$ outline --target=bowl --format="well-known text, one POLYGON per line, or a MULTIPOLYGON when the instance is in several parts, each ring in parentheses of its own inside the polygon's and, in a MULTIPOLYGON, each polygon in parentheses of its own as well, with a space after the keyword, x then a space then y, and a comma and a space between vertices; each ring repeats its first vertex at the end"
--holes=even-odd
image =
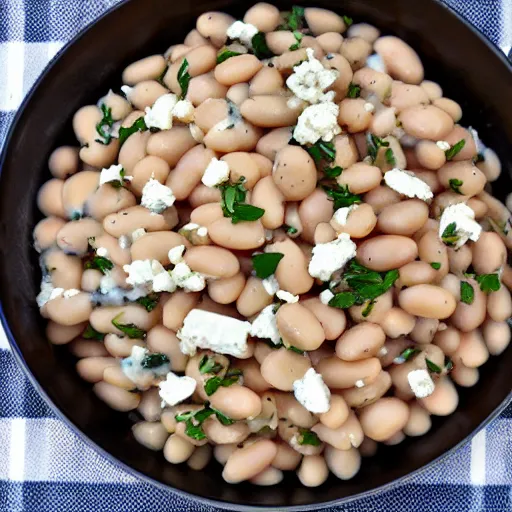
MULTIPOLYGON (((0 285, 1 315, 14 355, 35 387, 49 403, 56 414, 76 433, 111 461, 158 485, 233 509, 273 507, 283 510, 306 507, 310 510, 368 495, 406 478, 455 449, 502 410, 512 395, 512 346, 498 358, 493 358, 481 368, 481 381, 473 388, 460 390, 460 405, 454 414, 445 418, 434 418, 432 429, 424 437, 407 440, 395 447, 382 446, 375 458, 365 460, 359 474, 351 481, 343 482, 332 476, 321 488, 305 489, 293 475, 288 475, 280 485, 265 490, 248 484, 230 485, 222 481, 220 468, 215 462, 199 474, 185 466, 173 466, 167 463, 161 453, 153 454, 137 443, 131 435, 132 418, 112 410, 96 398, 90 387, 77 376, 73 359, 64 348, 50 345, 44 337, 44 320, 40 317, 35 301, 40 279, 37 256, 32 247, 32 228, 41 217, 35 202, 37 190, 49 176, 46 163, 51 150, 61 144, 72 143, 71 116, 82 105, 93 103, 111 87, 120 87, 121 70, 130 62, 153 53, 162 53, 172 43, 181 42, 200 14, 209 10, 222 10, 239 17, 254 2, 226 0, 172 2, 168 0, 132 0, 111 10, 66 47, 37 82, 20 109, 3 153, 0 186, 0 285)), ((504 55, 453 11, 434 0, 415 2, 408 0, 347 0, 342 2, 317 0, 310 4, 328 8, 378 26, 383 32, 395 34, 405 39, 418 51, 425 64, 426 77, 439 82, 448 96, 459 102, 464 110, 463 123, 477 128, 483 140, 499 154, 505 171, 492 188, 501 200, 511 188, 512 147, 512 70, 504 55)), ((289 8, 292 2, 276 1, 281 9, 289 8)))

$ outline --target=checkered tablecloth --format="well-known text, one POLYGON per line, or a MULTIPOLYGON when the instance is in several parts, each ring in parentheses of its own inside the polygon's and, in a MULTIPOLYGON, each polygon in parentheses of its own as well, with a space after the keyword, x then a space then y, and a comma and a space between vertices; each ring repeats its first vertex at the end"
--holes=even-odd
MULTIPOLYGON (((214 512, 211 507, 156 488, 135 478, 106 460, 73 434, 51 411, 24 377, 10 353, 4 333, 0 330, 0 512, 185 512, 214 512)), ((512 512, 512 405, 502 415, 464 447, 403 485, 370 498, 356 501, 346 506, 334 508, 331 512, 470 512, 512 512)), ((16 110, 26 93, 48 62, 66 42, 120 0, 0 0, 0 149, 16 110)), ((446 0, 451 6, 468 19, 506 53, 510 53, 512 42, 512 0, 446 0)))

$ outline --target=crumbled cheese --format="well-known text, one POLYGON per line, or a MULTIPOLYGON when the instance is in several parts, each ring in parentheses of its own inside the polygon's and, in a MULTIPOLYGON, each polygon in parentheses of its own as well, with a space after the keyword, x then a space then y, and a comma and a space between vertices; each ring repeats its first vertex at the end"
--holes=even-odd
POLYGON ((208 234, 208 229, 204 226, 202 226, 198 228, 196 234, 201 237, 206 237, 208 234))
POLYGON ((197 272, 191 270, 189 266, 183 261, 176 264, 174 268, 171 272, 171 277, 178 287, 180 287, 189 292, 195 292, 203 290, 206 286, 205 276, 197 272))
POLYGON ((40 293, 37 295, 36 300, 38 307, 41 308, 49 301, 52 293, 54 289, 53 285, 49 279, 43 279, 41 282, 41 286, 40 293))
POLYGON ((417 398, 425 398, 431 395, 434 391, 435 385, 429 373, 426 369, 418 369, 412 371, 408 373, 407 378, 412 391, 417 398))
POLYGON ((81 293, 81 291, 77 289, 67 289, 69 290, 65 290, 63 294, 64 298, 68 299, 69 298, 73 297, 81 293))
POLYGON ((185 225, 179 230, 190 231, 195 230, 199 228, 200 226, 199 224, 193 223, 189 223, 185 225))
POLYGON ((294 73, 290 75, 286 81, 286 85, 298 98, 313 104, 321 102, 330 102, 334 101, 335 91, 324 93, 325 89, 331 86, 337 79, 339 72, 334 69, 326 69, 319 60, 314 57, 314 52, 313 48, 306 48, 308 60, 294 67, 294 73))
POLYGON ((110 293, 111 291, 117 287, 117 283, 115 279, 110 275, 106 275, 101 278, 100 283, 100 287, 99 287, 101 294, 105 295, 110 293))
POLYGON ((174 406, 192 396, 195 391, 197 383, 194 378, 186 376, 177 376, 172 371, 167 374, 166 380, 159 383, 159 394, 165 405, 174 406))
POLYGON ((385 173, 384 180, 387 186, 401 194, 411 198, 416 197, 424 201, 428 201, 432 199, 433 195, 432 191, 428 185, 420 179, 415 176, 414 173, 395 168, 385 173))
POLYGON ((152 107, 146 107, 145 112, 144 120, 148 129, 153 128, 157 128, 161 130, 168 130, 172 128, 173 122, 173 110, 179 100, 175 94, 166 94, 159 97, 155 102, 152 107))
POLYGON ((158 180, 151 178, 144 186, 142 193, 141 205, 149 210, 154 214, 160 214, 165 210, 173 205, 176 199, 170 187, 161 184, 158 180))
POLYGON ((127 85, 122 85, 121 88, 122 93, 123 93, 128 101, 131 101, 130 97, 134 89, 134 87, 131 87, 127 85))
POLYGON ((240 21, 236 21, 231 25, 229 26, 226 33, 227 37, 233 40, 237 39, 241 43, 248 48, 252 48, 252 38, 260 31, 257 27, 251 24, 240 21))
POLYGON ((440 219, 439 232, 439 236, 442 240, 442 236, 446 229, 450 224, 455 223, 455 234, 458 238, 454 246, 457 249, 464 245, 468 240, 477 241, 479 238, 483 228, 475 220, 475 212, 468 206, 464 203, 459 203, 454 205, 449 206, 444 209, 440 219))
POLYGON ((320 293, 319 297, 322 304, 327 305, 329 304, 330 300, 335 297, 335 293, 334 295, 328 288, 320 293))
POLYGON ((185 250, 185 246, 183 245, 179 245, 170 249, 168 253, 168 257, 171 263, 175 265, 183 261, 183 255, 185 250))
POLYGON ((273 296, 277 293, 280 287, 278 282, 274 274, 262 280, 262 284, 264 288, 268 295, 273 296))
POLYGON ((96 255, 100 257, 107 257, 108 255, 108 251, 107 249, 103 247, 100 247, 96 249, 96 255))
POLYGON ((171 293, 175 291, 177 287, 176 283, 171 276, 169 272, 165 271, 157 274, 153 279, 152 284, 152 288, 154 292, 167 292, 171 293))
POLYGON ((437 147, 443 151, 446 151, 450 149, 451 147, 451 145, 446 141, 441 140, 436 142, 437 147))
POLYGON ((294 295, 291 293, 284 290, 278 290, 276 294, 277 298, 285 302, 290 303, 296 303, 300 300, 298 295, 294 295))
POLYGON ((355 382, 355 387, 360 388, 364 387, 365 385, 364 381, 361 379, 360 379, 355 382))
POLYGON ((321 375, 312 368, 310 368, 306 373, 303 378, 294 381, 293 386, 295 398, 309 411, 316 414, 319 414, 328 412, 330 408, 330 400, 331 394, 329 389, 325 384, 321 375))
POLYGON ((205 349, 209 349, 217 353, 231 355, 235 357, 243 356, 246 352, 247 348, 247 338, 251 330, 252 326, 250 322, 238 320, 231 317, 197 309, 192 309, 185 318, 183 325, 177 335, 180 340, 180 349, 182 353, 191 356, 195 355, 198 348, 205 349))
POLYGON ((49 299, 50 301, 55 299, 63 295, 65 291, 63 288, 54 288, 51 292, 49 299))
POLYGON ((375 107, 373 103, 369 102, 365 102, 365 103, 363 106, 363 107, 366 112, 370 112, 370 113, 374 111, 375 109, 375 107))
POLYGON ((131 176, 123 176, 124 170, 122 165, 112 165, 108 168, 103 168, 101 172, 100 177, 99 186, 100 186, 106 183, 113 182, 118 182, 122 184, 126 181, 130 181, 134 178, 131 176))
POLYGON ((358 204, 354 204, 348 207, 343 207, 336 210, 333 216, 334 221, 341 226, 342 226, 346 225, 349 215, 360 206, 358 204))
POLYGON ((126 377, 132 381, 136 385, 139 390, 147 390, 158 380, 169 372, 169 364, 165 363, 155 368, 143 368, 141 364, 145 357, 150 354, 148 350, 135 344, 132 348, 131 355, 121 360, 121 368, 126 377))
POLYGON ((275 311, 276 306, 272 304, 263 309, 257 317, 253 320, 250 335, 258 338, 269 339, 276 345, 280 344, 281 338, 277 326, 275 311))
MULTIPOLYGON (((127 284, 134 286, 146 285, 152 283, 154 275, 152 262, 160 263, 158 261, 146 259, 147 260, 134 260, 131 264, 123 266, 123 270, 129 275, 126 279, 127 284)), ((165 271, 165 270, 162 266, 162 270, 165 271)))
POLYGON ((132 242, 134 242, 146 234, 148 232, 143 228, 138 228, 132 232, 131 237, 132 242))
POLYGON ((320 139, 329 142, 338 134, 342 132, 337 120, 339 109, 338 105, 329 102, 312 105, 306 108, 299 117, 298 121, 293 133, 295 140, 301 144, 314 144, 320 139))
POLYGON ((370 68, 376 71, 383 73, 387 73, 387 71, 386 66, 382 58, 379 54, 376 53, 369 56, 368 57, 366 61, 366 67, 370 68))
POLYGON ((229 180, 230 172, 229 166, 227 162, 219 160, 216 158, 212 158, 205 171, 201 181, 205 185, 209 187, 214 187, 223 183, 229 180))
POLYGON ((195 110, 193 104, 188 100, 179 100, 173 108, 172 115, 180 121, 184 123, 190 123, 194 121, 194 112, 195 110))
POLYGON ((312 257, 309 266, 309 274, 313 277, 321 279, 323 281, 328 281, 334 272, 343 268, 348 261, 356 256, 356 244, 352 242, 348 234, 342 232, 337 239, 331 242, 322 244, 316 244, 312 251, 312 257))

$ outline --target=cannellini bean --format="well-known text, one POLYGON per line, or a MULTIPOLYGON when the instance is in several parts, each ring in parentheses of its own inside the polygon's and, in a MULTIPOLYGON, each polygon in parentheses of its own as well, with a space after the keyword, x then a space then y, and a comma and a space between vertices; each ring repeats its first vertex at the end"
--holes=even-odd
POLYGON ((131 355, 132 350, 134 346, 146 347, 143 341, 139 339, 131 339, 113 334, 107 334, 104 339, 104 345, 106 349, 110 354, 115 357, 127 357, 131 355))
POLYGON ((310 310, 299 303, 283 304, 277 312, 276 317, 277 327, 285 345, 308 351, 317 349, 325 340, 325 334, 321 324, 310 310))
MULTIPOLYGON (((294 125, 303 109, 304 109, 305 103, 301 101, 296 105, 288 106, 288 98, 284 96, 268 95, 262 95, 249 98, 240 105, 240 111, 243 117, 256 126, 266 128, 275 128, 294 125)), ((228 63, 233 59, 229 59, 224 63, 228 63)))
POLYGON ((282 471, 271 466, 250 479, 250 482, 255 485, 264 486, 269 486, 276 485, 280 483, 284 477, 282 471))
POLYGON ((65 179, 78 171, 79 163, 79 148, 68 146, 61 146, 54 150, 50 156, 48 162, 49 169, 54 178, 65 179))
POLYGON ((409 409, 406 403, 394 397, 382 398, 374 403, 363 408, 360 412, 359 418, 365 435, 370 438, 376 441, 384 441, 403 429, 409 418, 409 409))
POLYGON ((287 471, 296 469, 302 459, 302 455, 292 448, 286 443, 282 442, 276 444, 277 448, 277 452, 275 457, 272 462, 272 466, 283 471, 287 471))
POLYGON ((244 187, 248 190, 252 190, 257 182, 260 180, 260 174, 258 166, 247 152, 234 152, 222 157, 221 160, 227 162, 230 168, 230 181, 234 183, 238 182, 241 178, 245 178, 244 187))
POLYGON ((330 307, 322 303, 318 297, 302 300, 301 304, 311 312, 321 324, 327 340, 333 340, 339 337, 345 329, 346 325, 346 317, 344 311, 339 309, 330 307))
POLYGON ((265 239, 264 228, 260 221, 246 222, 235 224, 232 223, 230 218, 223 218, 217 220, 210 225, 208 229, 209 235, 212 241, 219 246, 229 249, 237 249, 242 250, 258 248, 265 243, 265 239))
POLYGON ((452 379, 458 386, 465 387, 472 387, 478 382, 479 378, 479 370, 476 368, 470 368, 465 366, 459 362, 453 369, 450 375, 452 379))
MULTIPOLYGON (((190 244, 183 236, 177 233, 169 231, 154 231, 145 234, 134 241, 130 248, 131 260, 136 260, 155 259, 165 266, 170 264, 168 253, 170 249, 182 245, 188 248, 190 244)), ((96 241, 96 244, 101 243, 96 241)))
POLYGON ((68 344, 69 351, 77 358, 100 357, 105 357, 109 355, 109 354, 102 343, 95 340, 89 340, 81 338, 76 338, 68 344))
POLYGON ((397 235, 379 235, 364 242, 358 247, 356 258, 361 264, 373 270, 381 272, 398 268, 416 259, 418 252, 418 248, 415 242, 409 238, 397 235))
POLYGON ((403 429, 404 434, 411 437, 421 436, 425 434, 430 430, 431 426, 431 419, 429 413, 422 407, 417 403, 414 402, 410 404, 409 410, 410 412, 409 418, 406 424, 403 429))
POLYGON ((317 372, 321 374, 324 381, 329 387, 337 389, 347 389, 355 386, 356 382, 361 381, 366 385, 374 381, 378 376, 381 369, 380 361, 376 358, 370 358, 358 361, 353 361, 349 362, 340 360, 338 357, 329 357, 320 360, 316 367, 317 372))
POLYGON ((179 340, 174 332, 162 325, 156 325, 147 333, 146 342, 149 349, 153 352, 162 353, 168 356, 170 360, 170 367, 172 371, 184 371, 188 360, 188 357, 182 353, 179 347, 179 340))
POLYGON ((424 74, 423 66, 419 57, 415 51, 405 41, 394 36, 384 36, 376 40, 374 44, 375 51, 380 55, 384 62, 388 73, 395 78, 411 84, 418 84, 422 82, 424 74))
POLYGON ((449 114, 456 123, 461 119, 462 115, 462 109, 459 104, 452 100, 448 98, 439 98, 432 101, 433 105, 443 110, 449 114))
POLYGON ((481 332, 477 330, 472 330, 474 331, 461 333, 460 344, 453 356, 453 360, 456 366, 460 362, 465 366, 469 368, 477 368, 486 362, 490 356, 486 346, 481 332))
MULTIPOLYGON (((99 186, 100 173, 93 171, 86 171, 84 170, 72 176, 65 181, 61 190, 62 206, 67 214, 63 217, 72 217, 77 213, 82 215, 84 210, 84 206, 99 186)), ((50 180, 46 185, 56 182, 54 180, 50 180)), ((51 212, 50 214, 61 216, 56 213, 51 212)), ((40 193, 45 189, 44 185, 40 193)))
POLYGON ((333 206, 332 202, 327 195, 322 189, 318 188, 301 202, 298 210, 303 229, 302 238, 309 242, 313 242, 316 227, 322 222, 328 222, 331 220, 333 213, 333 206))
POLYGON ((211 446, 208 444, 201 446, 197 447, 194 452, 187 461, 187 465, 192 469, 198 471, 202 470, 207 466, 211 459, 213 451, 211 446))
POLYGON ((478 240, 472 244, 472 259, 471 261, 477 274, 487 274, 496 272, 505 262, 507 258, 507 250, 505 244, 497 233, 491 232, 482 232, 478 240))
POLYGON ((372 53, 372 46, 368 41, 363 38, 357 37, 348 37, 343 40, 339 49, 339 53, 347 59, 353 70, 357 70, 365 66, 367 57, 372 53))
POLYGON ((137 202, 135 195, 127 189, 123 187, 119 188, 115 188, 108 184, 104 184, 93 192, 89 197, 85 205, 85 208, 89 215, 100 222, 108 215, 135 206, 137 202))
POLYGON ((335 230, 337 234, 344 233, 348 233, 351 238, 364 238, 372 232, 377 223, 377 218, 371 206, 367 204, 360 204, 355 210, 351 211, 346 220, 345 224, 341 224, 336 221, 336 217, 333 217, 330 223, 335 230))
POLYGON ((449 377, 443 377, 436 382, 436 386, 434 392, 429 396, 418 401, 430 414, 438 416, 446 416, 454 412, 458 404, 459 399, 457 391, 449 377))
POLYGON ((189 459, 195 450, 195 446, 190 442, 176 434, 171 434, 164 445, 163 453, 166 460, 172 464, 179 464, 189 459))
POLYGON ((263 439, 255 442, 255 443, 240 449, 236 449, 228 458, 222 474, 223 478, 230 483, 236 483, 253 478, 272 462, 277 453, 277 447, 272 441, 263 439))
POLYGON ((484 161, 477 164, 478 168, 485 174, 488 181, 492 182, 498 179, 501 173, 502 168, 500 160, 495 151, 489 148, 485 148, 483 152, 484 161))
POLYGON ((323 484, 327 479, 329 472, 327 465, 323 456, 319 455, 311 455, 303 457, 302 463, 297 473, 297 475, 302 484, 308 487, 317 487, 323 484))
POLYGON ((437 271, 428 263, 424 261, 413 261, 399 268, 399 279, 395 282, 395 286, 398 288, 408 287, 420 284, 428 284, 434 282, 437 278, 437 271))
POLYGON ((260 138, 256 146, 256 151, 260 154, 266 157, 272 161, 274 160, 277 152, 278 151, 286 146, 292 136, 292 133, 289 127, 284 127, 282 128, 278 128, 271 130, 260 138))
MULTIPOLYGON (((230 86, 239 83, 246 82, 252 79, 257 72, 264 66, 256 56, 249 54, 245 54, 232 57, 221 63, 216 66, 214 74, 216 80, 223 85, 230 86)), ((249 116, 248 119, 252 121, 249 116)))
POLYGON ((357 408, 364 407, 373 403, 380 399, 391 388, 392 380, 389 373, 384 371, 380 371, 374 381, 361 387, 356 386, 348 389, 344 389, 341 393, 346 403, 351 407, 357 408))
POLYGON ((65 254, 62 250, 54 249, 46 252, 43 256, 43 262, 46 268, 51 273, 51 282, 55 288, 74 289, 80 289, 81 279, 82 279, 83 267, 80 258, 65 254))
POLYGON ((457 179, 463 182, 459 188, 461 195, 473 196, 482 192, 486 182, 486 176, 470 161, 462 161, 460 162, 448 162, 438 170, 438 175, 440 182, 445 188, 449 188, 449 184, 450 180, 457 179))
POLYGON ((151 134, 147 141, 147 154, 156 156, 166 161, 171 168, 174 168, 182 156, 189 150, 197 144, 193 138, 188 127, 180 126, 173 126, 170 130, 166 130, 151 134))
POLYGON ((162 450, 169 436, 169 434, 163 425, 159 422, 139 422, 132 427, 132 431, 136 440, 141 444, 147 448, 156 451, 162 450))
POLYGON ((149 390, 145 391, 141 394, 141 399, 137 410, 146 421, 151 422, 159 421, 162 415, 161 398, 159 395, 159 388, 150 388, 149 390))
POLYGON ((480 287, 476 281, 472 279, 465 280, 473 289, 474 298, 471 304, 469 304, 459 301, 455 310, 451 318, 451 323, 462 332, 468 332, 480 326, 485 319, 486 314, 487 298, 485 293, 481 291, 480 287))
POLYGON ((150 131, 140 132, 138 131, 129 136, 119 151, 118 161, 125 171, 126 175, 130 176, 133 170, 135 165, 147 155, 147 143, 151 135, 152 135, 150 131))
POLYGON ((361 426, 355 414, 351 411, 347 419, 340 427, 333 429, 327 427, 321 423, 317 423, 311 430, 316 433, 321 440, 329 445, 341 450, 348 450, 353 447, 357 447, 362 443, 364 436, 361 426))
POLYGON ((214 457, 221 465, 225 465, 229 457, 237 448, 237 444, 228 444, 224 445, 219 445, 215 446, 213 451, 214 457))
POLYGON ((136 409, 140 400, 140 394, 127 391, 111 384, 104 382, 98 382, 93 386, 93 390, 96 395, 110 407, 115 410, 122 412, 127 412, 136 409))
POLYGON ((146 80, 157 79, 162 73, 166 67, 166 63, 164 57, 160 55, 154 55, 142 59, 129 65, 123 72, 122 79, 125 84, 130 85, 134 85, 141 81, 146 80))
POLYGON ((130 324, 132 323, 141 329, 147 331, 153 327, 159 321, 161 314, 161 310, 157 306, 153 311, 149 312, 143 307, 136 304, 128 304, 124 306, 104 306, 95 308, 90 315, 89 321, 93 328, 100 332, 107 333, 112 333, 120 335, 124 334, 111 323, 117 316, 120 323, 130 324))
POLYGON ((363 198, 365 203, 369 204, 373 209, 375 214, 378 215, 388 206, 399 203, 401 199, 401 197, 397 192, 390 188, 386 186, 379 185, 371 190, 365 194, 363 198))
POLYGON ((361 456, 356 448, 352 448, 348 450, 339 450, 331 446, 327 446, 324 454, 326 462, 331 472, 338 478, 342 480, 348 480, 354 477, 360 469, 361 461, 361 456))
POLYGON ((368 322, 357 325, 346 331, 338 340, 336 344, 336 355, 341 359, 345 361, 357 361, 363 359, 367 359, 375 356, 384 344, 385 340, 385 333, 379 325, 368 322))
POLYGON ((265 2, 259 2, 252 6, 245 14, 243 21, 253 25, 263 32, 269 32, 275 29, 278 25, 280 21, 280 13, 277 7, 265 2))
POLYGON ((452 315, 457 305, 454 296, 442 288, 428 284, 419 284, 401 291, 398 298, 400 307, 410 314, 430 318, 444 319, 452 315))
POLYGON ((341 101, 338 119, 338 123, 341 127, 346 129, 349 133, 354 133, 364 131, 367 129, 370 124, 372 117, 372 112, 365 109, 366 100, 362 98, 347 98, 341 101))
POLYGON ((172 294, 168 301, 165 304, 163 308, 163 325, 167 328, 175 332, 177 332, 181 327, 185 318, 190 311, 195 308, 200 298, 200 293, 189 293, 179 290, 172 294))
POLYGON ((258 395, 248 388, 235 384, 227 388, 221 387, 210 397, 210 401, 213 407, 221 412, 233 420, 240 420, 258 416, 261 411, 261 402, 258 395))
POLYGON ((284 391, 292 391, 294 381, 302 378, 311 365, 309 358, 303 356, 285 348, 281 348, 273 351, 262 361, 260 370, 263 377, 269 384, 277 389, 284 391))
POLYGON ((415 154, 420 164, 427 169, 436 170, 442 167, 446 161, 446 157, 444 151, 438 147, 434 141, 426 140, 421 140, 415 147, 415 154))
POLYGON ((456 274, 464 273, 472 263, 472 249, 467 245, 465 245, 456 250, 452 248, 447 248, 447 251, 449 263, 449 268, 451 273, 456 274))
POLYGON ((377 228, 384 233, 394 235, 401 235, 410 236, 421 228, 425 223, 428 218, 429 210, 425 202, 420 200, 410 199, 386 207, 380 212, 377 224, 377 228))
POLYGON ((276 229, 284 223, 285 209, 284 205, 285 198, 280 189, 279 189, 271 176, 267 176, 256 182, 251 198, 251 204, 266 210, 260 221, 266 229, 276 229))
POLYGON ((233 276, 210 281, 208 284, 208 295, 216 302, 223 304, 230 304, 237 300, 245 287, 246 281, 244 274, 240 272, 233 276))
POLYGON ((349 310, 349 314, 354 322, 359 323, 367 321, 369 322, 380 323, 385 316, 391 309, 393 305, 393 294, 391 290, 388 291, 376 299, 369 315, 365 309, 369 306, 367 302, 360 306, 352 306, 349 310))
POLYGON ((386 336, 393 339, 398 338, 401 336, 407 335, 413 331, 416 321, 415 317, 396 307, 392 307, 387 313, 380 322, 380 325, 386 336))
POLYGON ((218 48, 225 44, 227 37, 226 32, 230 25, 236 21, 231 15, 219 12, 211 11, 204 13, 198 17, 196 24, 196 28, 200 35, 208 40, 218 48))
POLYGON ((198 246, 187 250, 184 256, 184 260, 192 270, 216 278, 227 278, 235 276, 240 271, 240 265, 235 255, 229 251, 220 247, 198 246))
POLYGON ((415 106, 404 109, 399 115, 399 119, 406 133, 414 137, 436 141, 441 140, 448 135, 454 126, 452 118, 445 112, 439 108, 432 105, 422 105, 420 106, 415 106))
POLYGON ((34 245, 38 252, 42 252, 47 249, 56 244, 57 236, 58 233, 66 223, 64 220, 57 217, 50 216, 43 219, 39 222, 34 229, 33 235, 34 239, 34 245))
POLYGON ((247 423, 240 422, 229 425, 224 425, 217 420, 218 419, 210 416, 203 424, 203 429, 209 440, 210 441, 215 444, 232 444, 230 443, 238 444, 244 441, 250 434, 250 430, 247 423))
POLYGON ((487 311, 490 318, 496 322, 500 322, 508 320, 512 314, 512 302, 510 293, 503 285, 498 291, 490 293, 487 300, 487 311))
POLYGON ((57 244, 65 253, 83 256, 88 251, 89 239, 101 235, 103 231, 101 224, 94 220, 89 218, 85 218, 65 224, 57 234, 57 244))
POLYGON ((61 295, 61 296, 49 301, 46 305, 46 313, 49 319, 59 324, 66 326, 72 326, 87 321, 93 310, 89 293, 81 292, 68 298, 61 295))
POLYGON ((431 343, 438 329, 439 325, 439 320, 437 319, 417 317, 414 328, 410 333, 409 336, 413 341, 419 344, 426 344, 431 343))
POLYGON ((389 105, 395 109, 395 112, 399 112, 404 109, 413 106, 431 103, 424 89, 419 86, 409 84, 395 79, 392 84, 391 94, 389 100, 389 105))
POLYGON ((192 102, 195 107, 200 106, 205 101, 211 98, 223 98, 227 96, 229 99, 229 92, 227 87, 219 83, 215 78, 213 72, 209 72, 192 77, 190 81, 186 99, 192 102))
POLYGON ((106 232, 114 237, 118 238, 124 235, 130 235, 137 229, 142 228, 148 231, 161 231, 170 230, 178 224, 178 215, 175 207, 170 207, 161 214, 154 214, 143 206, 137 205, 107 216, 103 219, 103 227, 106 232))
POLYGON ((348 187, 351 193, 357 194, 361 194, 369 191, 379 185, 382 179, 382 173, 378 167, 362 162, 358 162, 345 169, 337 179, 337 184, 348 187))
POLYGON ((86 326, 86 324, 84 323, 67 326, 56 323, 52 321, 49 321, 46 327, 46 336, 51 343, 57 345, 67 344, 82 333, 86 326))
POLYGON ((283 418, 287 421, 298 427, 306 428, 310 428, 319 421, 318 419, 296 400, 293 394, 289 393, 280 393, 278 392, 274 394, 278 417, 283 418))
POLYGON ((441 348, 446 355, 450 356, 456 352, 460 343, 460 334, 458 330, 450 326, 443 330, 436 333, 433 340, 433 343, 441 348))
POLYGON ((440 86, 435 82, 428 80, 423 80, 420 85, 426 92, 429 97, 431 101, 439 98, 443 96, 443 92, 440 86))

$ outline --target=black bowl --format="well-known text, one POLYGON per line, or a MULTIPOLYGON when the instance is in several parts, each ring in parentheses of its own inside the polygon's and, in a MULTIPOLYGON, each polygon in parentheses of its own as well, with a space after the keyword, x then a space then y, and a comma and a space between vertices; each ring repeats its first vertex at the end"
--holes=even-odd
MULTIPOLYGON (((37 190, 49 176, 46 163, 51 150, 60 144, 72 143, 71 119, 74 112, 83 105, 93 103, 111 87, 120 87, 121 70, 133 60, 155 53, 161 53, 172 43, 181 42, 202 11, 223 10, 239 16, 254 2, 225 0, 211 1, 132 0, 112 10, 67 47, 38 81, 20 110, 3 154, 0 188, 0 295, 2 306, 2 320, 16 358, 36 387, 60 417, 85 440, 116 463, 161 485, 239 510, 246 506, 317 508, 330 502, 341 503, 404 479, 456 447, 504 408, 512 388, 512 347, 498 358, 493 358, 482 368, 480 382, 473 388, 460 391, 460 405, 456 412, 447 418, 435 418, 430 433, 418 439, 408 439, 396 447, 381 447, 376 458, 365 460, 359 474, 352 481, 342 482, 332 477, 318 490, 303 488, 292 474, 282 484, 265 490, 245 484, 232 486, 222 481, 220 467, 214 464, 199 475, 185 466, 172 466, 159 454, 153 454, 134 441, 130 429, 132 423, 127 415, 115 412, 97 399, 75 372, 73 360, 64 348, 51 346, 44 337, 44 325, 35 303, 40 277, 36 255, 32 248, 32 229, 40 217, 35 202, 37 190)), ((510 187, 512 132, 512 70, 504 56, 461 18, 435 0, 412 1, 408 0, 347 0, 343 2, 318 0, 311 5, 326 7, 374 24, 384 31, 405 38, 420 54, 426 67, 426 77, 442 84, 446 95, 460 102, 464 112, 464 124, 476 127, 486 143, 498 152, 504 167, 502 177, 492 188, 502 200, 510 187)), ((280 8, 290 8, 291 2, 277 1, 280 8)))

